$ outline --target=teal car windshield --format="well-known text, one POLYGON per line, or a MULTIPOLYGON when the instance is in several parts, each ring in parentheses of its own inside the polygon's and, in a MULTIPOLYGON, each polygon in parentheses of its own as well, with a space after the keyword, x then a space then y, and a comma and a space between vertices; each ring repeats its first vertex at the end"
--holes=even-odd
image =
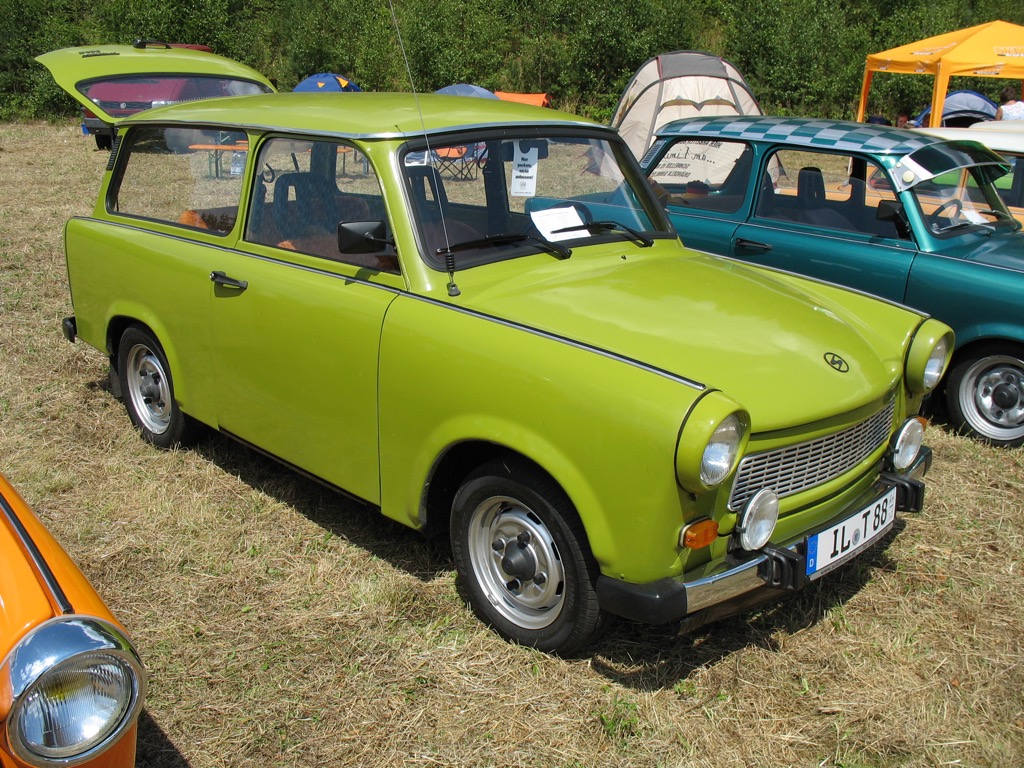
POLYGON ((992 165, 975 165, 969 167, 948 171, 917 183, 908 190, 932 234, 940 237, 980 227, 990 228, 997 225, 1018 229, 1020 225, 1008 210, 994 182, 992 165))
POLYGON ((892 173, 893 179, 899 190, 904 189, 953 171, 970 167, 984 183, 992 183, 1009 171, 1010 166, 1005 160, 994 153, 979 146, 955 142, 948 142, 941 144, 932 144, 919 149, 900 159, 893 169, 892 173))
POLYGON ((571 248, 598 242, 629 241, 645 248, 656 238, 677 236, 624 147, 600 137, 525 133, 519 136, 504 130, 501 135, 483 133, 412 143, 401 157, 401 169, 426 259, 435 268, 458 268, 545 251, 560 259, 571 255, 571 248))

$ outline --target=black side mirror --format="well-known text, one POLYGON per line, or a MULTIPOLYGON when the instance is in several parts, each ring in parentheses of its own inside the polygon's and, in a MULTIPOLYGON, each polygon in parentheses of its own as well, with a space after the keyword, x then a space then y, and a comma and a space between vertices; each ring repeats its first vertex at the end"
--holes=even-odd
POLYGON ((352 221, 339 223, 337 233, 339 251, 343 253, 358 254, 380 253, 385 250, 388 245, 392 245, 393 241, 387 239, 385 222, 378 220, 372 221, 352 221))
POLYGON ((895 200, 883 200, 878 203, 876 214, 876 219, 880 221, 890 222, 894 225, 900 238, 905 239, 909 239, 911 232, 902 203, 895 200))

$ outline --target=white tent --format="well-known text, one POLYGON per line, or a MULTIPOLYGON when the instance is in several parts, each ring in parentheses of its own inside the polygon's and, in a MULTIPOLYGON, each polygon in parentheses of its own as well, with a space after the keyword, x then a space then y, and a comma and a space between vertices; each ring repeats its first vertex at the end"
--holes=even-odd
POLYGON ((678 51, 654 57, 641 66, 625 89, 611 121, 639 159, 653 142, 656 130, 671 121, 692 116, 763 114, 749 86, 740 73, 731 63, 710 54, 694 51, 678 51))

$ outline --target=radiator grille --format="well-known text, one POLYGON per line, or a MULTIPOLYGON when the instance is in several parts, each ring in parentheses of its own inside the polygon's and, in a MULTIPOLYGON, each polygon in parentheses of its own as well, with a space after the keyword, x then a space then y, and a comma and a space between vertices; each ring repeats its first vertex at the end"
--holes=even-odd
POLYGON ((763 488, 772 488, 780 498, 810 489, 841 475, 866 458, 888 439, 895 405, 895 401, 860 423, 839 432, 800 444, 748 456, 741 462, 728 506, 731 511, 740 511, 752 496, 763 488))

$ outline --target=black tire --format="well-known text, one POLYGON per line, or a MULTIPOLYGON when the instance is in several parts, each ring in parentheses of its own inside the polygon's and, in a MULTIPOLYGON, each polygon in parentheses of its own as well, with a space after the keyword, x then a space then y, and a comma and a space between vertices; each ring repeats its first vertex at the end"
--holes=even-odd
POLYGON ((199 424, 182 412, 174 397, 174 391, 170 368, 161 346, 149 332, 140 326, 131 326, 122 335, 118 348, 118 374, 123 403, 130 419, 144 440, 160 448, 167 449, 187 445, 195 440, 199 431, 199 424))
POLYGON ((568 655, 592 643, 604 629, 608 615, 599 608, 595 586, 598 570, 588 546, 585 531, 569 499, 553 480, 527 461, 508 459, 489 462, 472 473, 459 488, 452 505, 451 538, 454 560, 470 604, 477 616, 511 641, 548 652, 568 655))
POLYGON ((112 135, 105 133, 96 133, 94 136, 95 143, 98 150, 105 150, 109 151, 112 147, 112 135))
POLYGON ((992 445, 1003 447, 1014 447, 1024 444, 1024 347, 1009 343, 988 345, 971 350, 958 360, 950 372, 946 386, 946 400, 951 424, 960 431, 978 438, 992 445))

